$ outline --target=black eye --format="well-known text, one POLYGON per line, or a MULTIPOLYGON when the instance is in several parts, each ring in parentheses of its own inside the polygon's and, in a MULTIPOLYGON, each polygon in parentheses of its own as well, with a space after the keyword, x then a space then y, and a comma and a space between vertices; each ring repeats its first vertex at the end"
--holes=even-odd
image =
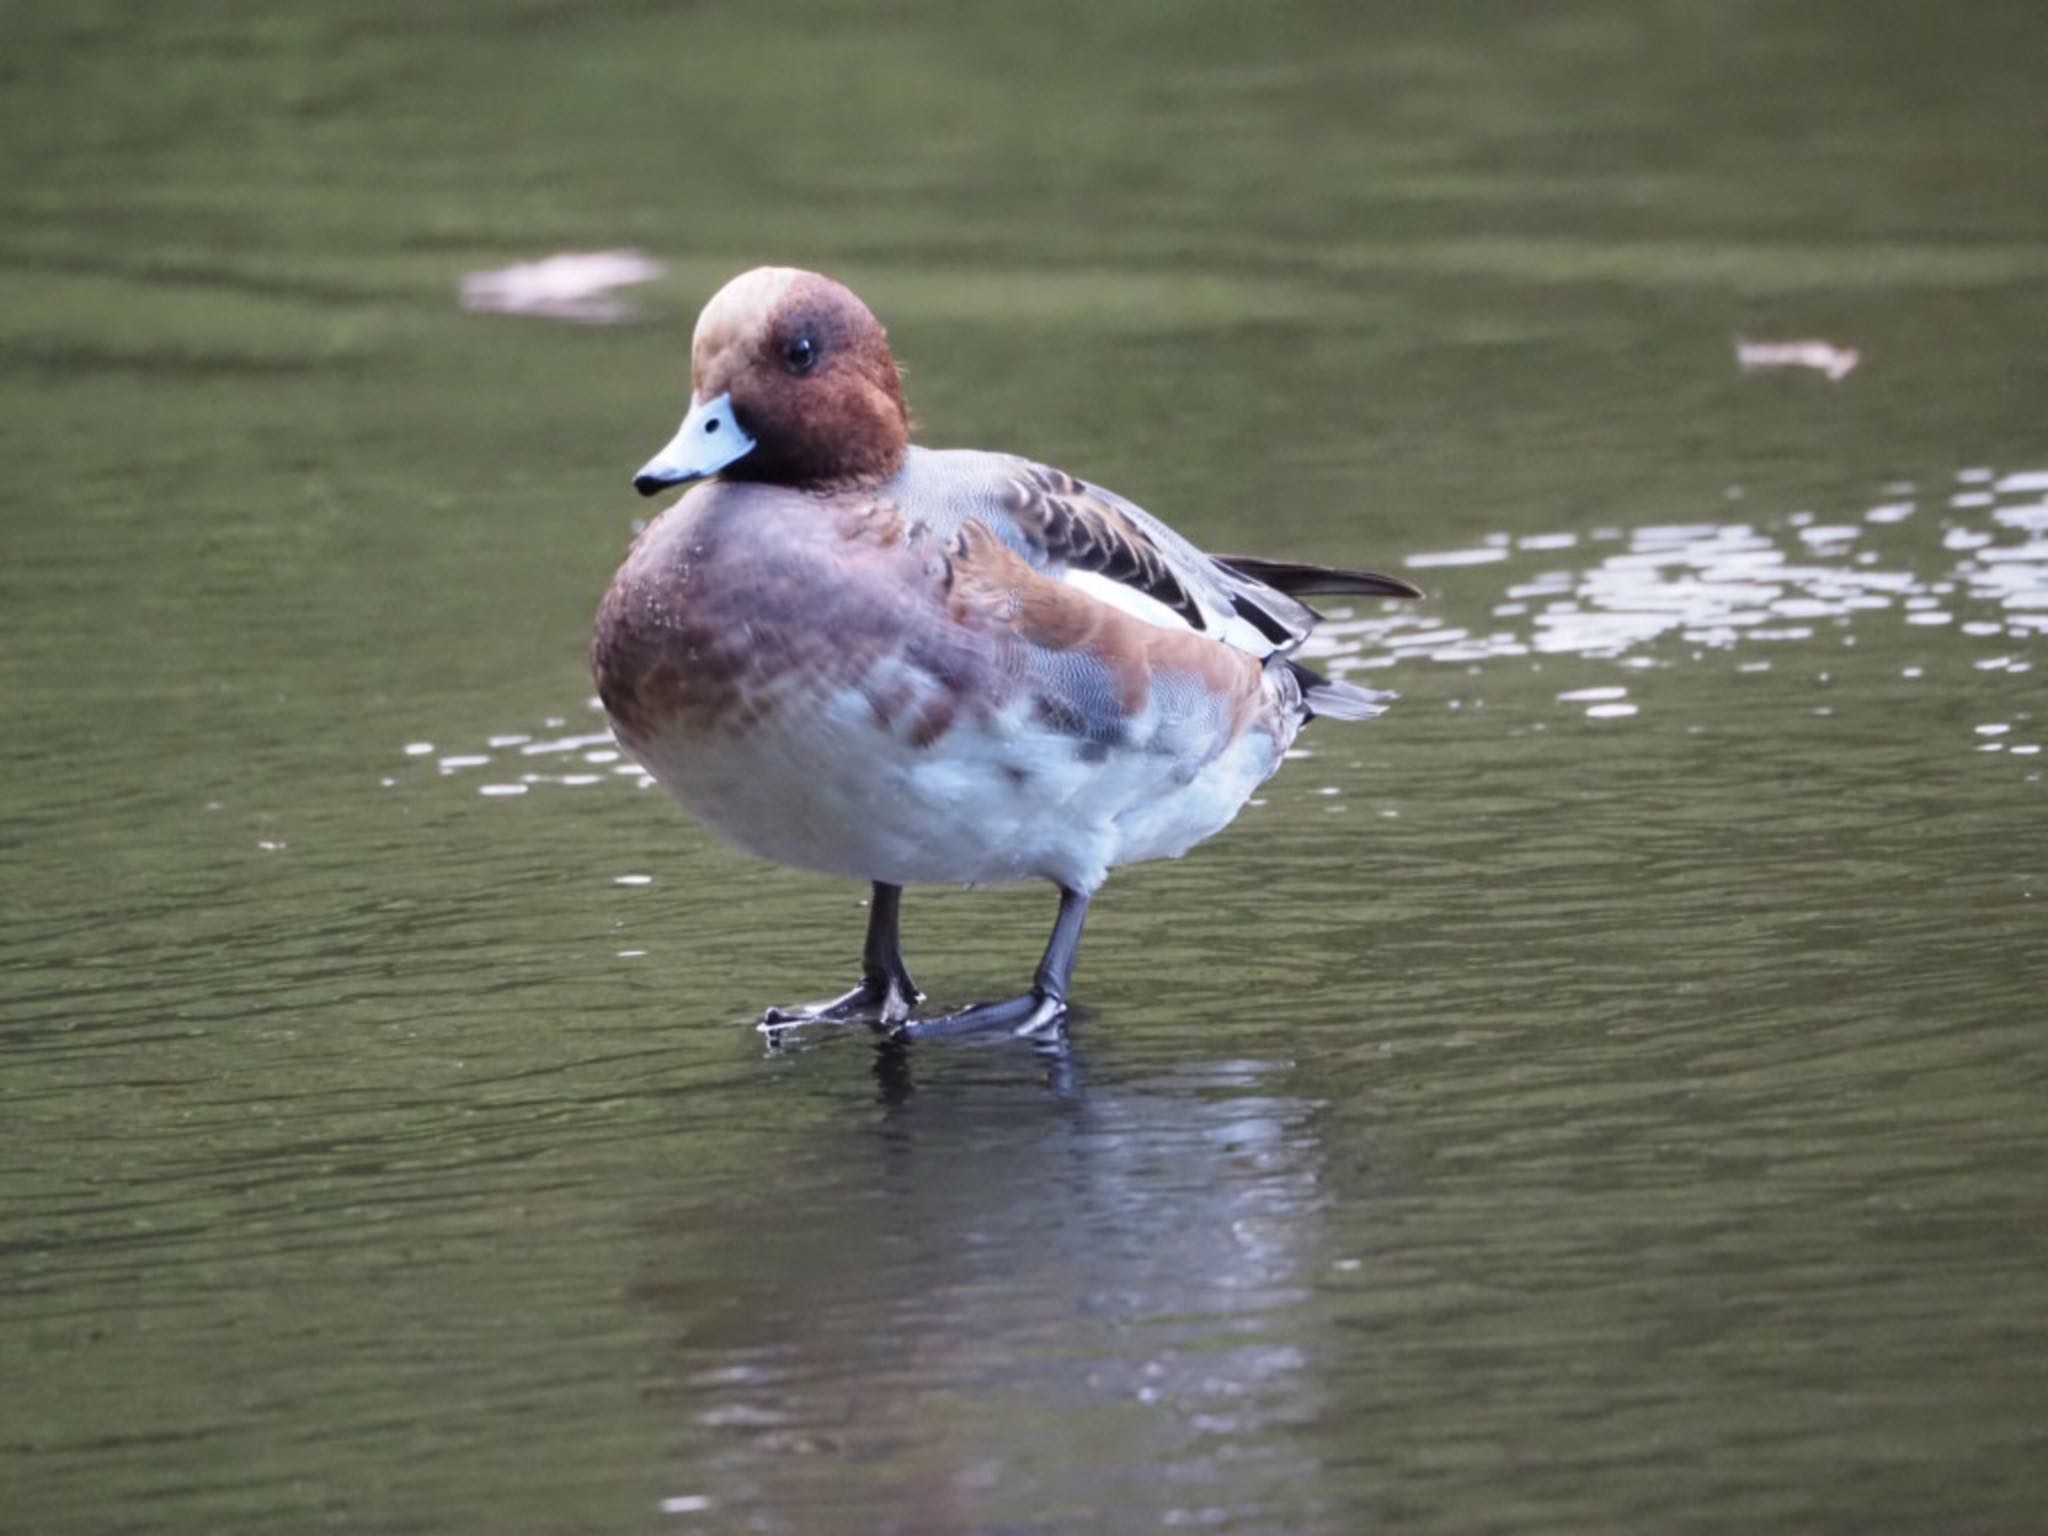
POLYGON ((789 372, 799 376, 807 374, 816 366, 819 350, 810 336, 799 336, 785 343, 782 351, 783 361, 789 372))

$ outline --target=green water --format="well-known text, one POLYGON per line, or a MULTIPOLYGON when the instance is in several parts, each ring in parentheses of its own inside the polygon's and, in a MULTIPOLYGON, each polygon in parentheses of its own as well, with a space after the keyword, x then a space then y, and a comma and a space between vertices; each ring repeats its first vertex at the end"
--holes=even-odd
MULTIPOLYGON (((1667 1532, 2027 1530, 2048 1506, 2044 757, 2048 736, 2048 21, 2030 4, 683 5, 9 5, 0 190, 0 530, 0 1528, 10 1532, 1667 1532), (1334 625, 1325 664, 1403 696, 1369 728, 1320 728, 1235 828, 1184 864, 1123 872, 1097 903, 1068 1056, 985 1042, 886 1053, 851 1031, 764 1052, 758 1008, 850 980, 862 892, 745 862, 605 759, 583 660, 589 616, 642 511, 626 483, 680 414, 688 320, 725 276, 768 260, 828 268, 889 323, 927 440, 1029 452, 1126 492, 1212 546, 1407 568, 1434 595, 1334 625), (631 246, 668 266, 618 327, 463 313, 462 275, 562 251, 631 246), (1735 338, 1856 347, 1849 376, 1738 370, 1735 338)), ((1050 924, 1049 894, 911 892, 907 958, 942 1003, 1015 990, 1050 924)))

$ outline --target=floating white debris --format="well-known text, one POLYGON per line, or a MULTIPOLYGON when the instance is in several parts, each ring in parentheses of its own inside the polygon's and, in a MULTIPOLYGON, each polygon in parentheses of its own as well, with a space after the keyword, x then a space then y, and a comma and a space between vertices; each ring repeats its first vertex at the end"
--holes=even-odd
POLYGON ((1624 686, 1595 686, 1564 692, 1557 695, 1559 702, 1604 702, 1625 698, 1628 691, 1624 686))
POLYGON ((1585 710, 1586 718, 1595 719, 1624 718, 1638 713, 1638 706, 1632 703, 1595 703, 1585 710))
POLYGON ((616 323, 632 316, 632 305, 611 290, 655 280, 666 272, 663 264, 635 248, 592 252, 567 252, 529 263, 465 274, 460 284, 461 307, 472 312, 515 314, 594 324, 616 323))
POLYGON ((1820 340, 1781 342, 1750 341, 1737 337, 1735 347, 1738 365, 1744 372, 1788 368, 1803 368, 1821 372, 1832 381, 1839 381, 1855 368, 1861 359, 1858 351, 1820 340))
POLYGON ((432 742, 417 742, 407 743, 404 748, 405 754, 409 756, 421 756, 430 754, 435 750, 432 742))
POLYGON ((615 877, 614 883, 623 886, 643 886, 651 884, 653 877, 645 874, 628 874, 615 877))
POLYGON ((510 797, 528 794, 529 786, 522 783, 510 783, 508 784, 487 784, 479 786, 479 793, 484 796, 497 797, 510 797))

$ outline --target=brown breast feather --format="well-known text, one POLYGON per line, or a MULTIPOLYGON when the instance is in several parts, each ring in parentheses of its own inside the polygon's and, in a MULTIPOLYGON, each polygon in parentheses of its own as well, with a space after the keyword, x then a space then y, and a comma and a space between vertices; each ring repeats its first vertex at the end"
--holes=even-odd
POLYGON ((983 624, 962 624, 944 600, 949 571, 937 551, 909 539, 902 513, 892 503, 857 497, 816 497, 802 505, 747 502, 727 493, 663 537, 644 559, 630 559, 600 609, 593 659, 601 700, 625 737, 644 741, 665 726, 738 734, 783 706, 804 708, 833 688, 867 686, 877 662, 891 656, 901 663, 895 681, 870 700, 880 721, 920 748, 933 744, 963 713, 1000 707, 1022 680, 1017 640, 983 624))

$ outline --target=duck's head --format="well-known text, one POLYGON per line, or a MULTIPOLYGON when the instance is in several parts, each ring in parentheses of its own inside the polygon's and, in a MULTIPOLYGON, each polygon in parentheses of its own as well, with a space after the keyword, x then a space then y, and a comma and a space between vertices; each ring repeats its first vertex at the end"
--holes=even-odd
POLYGON ((633 485, 645 496, 715 474, 801 488, 840 486, 882 480, 902 466, 911 427, 897 370, 883 328, 859 297, 833 279, 798 269, 763 267, 733 278, 705 305, 692 339, 692 404, 674 438, 637 473, 633 485))

